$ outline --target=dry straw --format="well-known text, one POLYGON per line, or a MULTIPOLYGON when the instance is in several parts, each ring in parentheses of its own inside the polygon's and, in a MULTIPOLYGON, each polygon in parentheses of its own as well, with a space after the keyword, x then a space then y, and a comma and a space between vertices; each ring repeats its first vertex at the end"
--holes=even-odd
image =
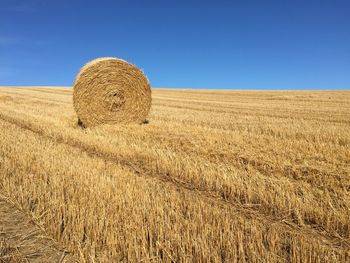
POLYGON ((123 60, 115 58, 98 58, 88 63, 82 67, 75 80, 73 94, 73 104, 81 125, 88 127, 104 124, 131 123, 144 123, 151 107, 151 90, 149 82, 147 78, 139 68, 123 60))

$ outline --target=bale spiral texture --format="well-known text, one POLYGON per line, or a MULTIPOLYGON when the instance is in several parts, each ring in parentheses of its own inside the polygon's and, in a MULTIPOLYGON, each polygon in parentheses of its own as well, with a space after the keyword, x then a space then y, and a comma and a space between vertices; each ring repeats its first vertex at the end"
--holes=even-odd
POLYGON ((82 67, 75 80, 73 92, 73 101, 74 107, 79 119, 79 123, 83 124, 85 127, 89 127, 104 124, 131 123, 141 123, 145 121, 151 106, 151 90, 149 82, 143 72, 135 66, 123 60, 115 58, 98 58, 88 63, 82 67))

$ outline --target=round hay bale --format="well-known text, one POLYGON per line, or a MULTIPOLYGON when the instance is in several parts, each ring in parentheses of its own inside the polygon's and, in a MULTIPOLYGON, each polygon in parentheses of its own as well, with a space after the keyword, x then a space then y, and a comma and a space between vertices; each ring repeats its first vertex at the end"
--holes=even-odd
POLYGON ((74 107, 79 119, 78 123, 85 127, 90 127, 103 124, 134 123, 141 123, 145 122, 151 106, 151 90, 149 81, 142 71, 135 66, 123 60, 116 58, 98 58, 88 63, 82 67, 75 80, 73 92, 73 101, 74 107))

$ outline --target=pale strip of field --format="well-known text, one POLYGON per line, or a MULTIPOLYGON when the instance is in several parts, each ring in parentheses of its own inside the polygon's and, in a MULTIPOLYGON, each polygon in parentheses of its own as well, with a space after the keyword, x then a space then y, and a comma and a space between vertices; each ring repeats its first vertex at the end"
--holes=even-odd
POLYGON ((7 195, 34 216, 53 237, 69 248, 79 259, 149 261, 223 261, 275 262, 306 261, 345 262, 350 259, 350 194, 350 91, 206 91, 154 89, 152 110, 147 125, 111 126, 82 130, 77 127, 70 89, 34 88, 26 89, 0 88, 0 184, 7 195))

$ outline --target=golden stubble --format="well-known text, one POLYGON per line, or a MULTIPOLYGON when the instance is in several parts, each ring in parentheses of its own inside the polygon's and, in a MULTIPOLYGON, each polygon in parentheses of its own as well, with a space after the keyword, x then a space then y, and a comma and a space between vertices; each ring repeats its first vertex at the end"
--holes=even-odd
POLYGON ((350 149, 350 91, 201 91, 166 89, 152 89, 153 103, 148 124, 105 126, 82 130, 76 124, 76 118, 71 104, 72 89, 34 88, 22 89, 0 88, 0 187, 3 193, 25 211, 55 239, 63 245, 81 262, 113 262, 117 261, 152 262, 344 262, 349 261, 350 176, 349 171, 350 149))

